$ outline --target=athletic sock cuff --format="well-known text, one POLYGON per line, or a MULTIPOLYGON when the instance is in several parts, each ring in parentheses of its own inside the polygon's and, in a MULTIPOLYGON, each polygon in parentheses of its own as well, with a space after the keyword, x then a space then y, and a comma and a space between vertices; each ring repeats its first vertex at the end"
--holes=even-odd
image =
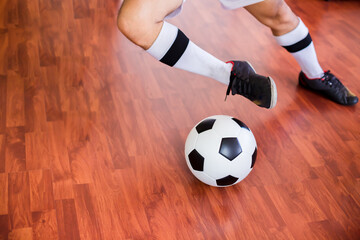
POLYGON ((171 24, 164 21, 162 28, 157 38, 150 48, 146 51, 158 60, 170 66, 174 66, 178 61, 181 57, 185 51, 189 43, 189 40, 184 33, 175 26, 171 24))
POLYGON ((295 44, 306 38, 308 38, 310 37, 308 28, 305 25, 299 17, 299 23, 296 28, 289 32, 280 36, 274 36, 277 42, 280 46, 290 46, 295 44))

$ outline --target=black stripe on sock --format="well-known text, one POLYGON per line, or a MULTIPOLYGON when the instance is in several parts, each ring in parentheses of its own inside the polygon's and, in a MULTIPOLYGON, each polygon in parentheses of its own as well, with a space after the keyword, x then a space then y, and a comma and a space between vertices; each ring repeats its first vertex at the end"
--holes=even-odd
POLYGON ((177 37, 172 45, 165 55, 160 60, 161 62, 170 66, 174 66, 181 57, 185 51, 189 43, 189 39, 186 36, 182 31, 178 29, 177 37))
POLYGON ((303 40, 302 40, 292 45, 288 46, 283 46, 288 52, 292 53, 297 52, 305 48, 311 44, 312 40, 312 39, 309 33, 308 34, 303 40))

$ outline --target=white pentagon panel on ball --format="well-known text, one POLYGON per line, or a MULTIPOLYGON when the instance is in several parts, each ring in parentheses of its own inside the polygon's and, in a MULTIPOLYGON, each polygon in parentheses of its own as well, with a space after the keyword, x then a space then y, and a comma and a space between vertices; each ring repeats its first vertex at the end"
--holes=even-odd
POLYGON ((257 145, 256 146, 256 141, 252 132, 244 128, 241 128, 239 133, 237 136, 242 148, 243 152, 245 152, 251 154, 253 153, 257 145))
POLYGON ((213 127, 213 130, 217 132, 219 136, 224 137, 228 137, 237 136, 239 133, 241 129, 241 128, 232 118, 225 116, 224 116, 217 121, 216 121, 213 127))
POLYGON ((247 153, 242 153, 233 161, 232 162, 231 168, 228 171, 229 174, 238 178, 239 178, 240 181, 246 177, 251 171, 252 170, 251 166, 252 164, 252 155, 247 153))
POLYGON ((195 148, 205 159, 212 158, 218 155, 218 150, 220 145, 221 139, 214 131, 210 130, 200 133, 199 135, 195 146, 195 148))
POLYGON ((218 155, 218 157, 214 156, 213 158, 207 159, 206 158, 207 161, 205 162, 204 171, 205 172, 211 177, 215 179, 226 177, 232 170, 233 163, 227 160, 225 157, 218 155))

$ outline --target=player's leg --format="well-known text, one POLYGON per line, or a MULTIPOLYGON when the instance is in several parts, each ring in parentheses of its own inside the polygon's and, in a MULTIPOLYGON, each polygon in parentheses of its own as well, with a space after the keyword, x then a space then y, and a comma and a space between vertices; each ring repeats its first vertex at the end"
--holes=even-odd
POLYGON ((158 60, 168 65, 185 70, 213 78, 225 84, 229 84, 231 65, 221 61, 203 50, 190 41, 186 35, 175 26, 163 20, 175 10, 181 7, 183 0, 125 0, 119 12, 118 19, 118 26, 121 32, 128 38, 137 45, 141 47, 158 60))
POLYGON ((121 32, 130 40, 135 44, 141 47, 146 50, 151 46, 159 34, 163 24, 163 19, 172 12, 178 8, 182 4, 182 0, 160 0, 156 1, 146 0, 124 0, 119 11, 117 21, 118 27, 121 32))
POLYGON ((239 94, 248 98, 261 107, 272 108, 276 103, 276 88, 274 82, 269 78, 256 74, 248 63, 239 61, 226 63, 220 60, 203 50, 191 41, 188 38, 184 33, 175 26, 163 20, 181 6, 183 2, 182 0, 125 0, 119 11, 118 20, 118 26, 121 32, 134 43, 141 47, 158 60, 170 66, 206 76, 212 78, 229 86, 227 93, 229 93, 231 88, 233 94, 239 94), (241 69, 241 74, 233 75, 241 69), (251 88, 245 87, 251 84, 251 88), (249 93, 248 89, 253 89, 249 93))
POLYGON ((313 42, 309 33, 308 29, 301 20, 301 19, 296 16, 285 2, 284 0, 264 0, 264 1, 245 7, 246 10, 262 23, 270 28, 277 42, 293 55, 299 64, 302 70, 299 76, 299 81, 300 85, 312 90, 325 94, 329 98, 343 105, 352 105, 358 103, 358 98, 352 93, 332 74, 328 70, 325 74, 318 61, 313 42))
POLYGON ((311 78, 317 78, 322 76, 324 72, 319 63, 315 52, 314 45, 308 37, 306 42, 302 42, 309 34, 308 30, 302 22, 291 10, 283 0, 265 0, 259 3, 247 6, 244 8, 259 21, 270 28, 278 43, 282 46, 299 46, 292 49, 286 48, 291 52, 298 62, 305 74, 311 78))

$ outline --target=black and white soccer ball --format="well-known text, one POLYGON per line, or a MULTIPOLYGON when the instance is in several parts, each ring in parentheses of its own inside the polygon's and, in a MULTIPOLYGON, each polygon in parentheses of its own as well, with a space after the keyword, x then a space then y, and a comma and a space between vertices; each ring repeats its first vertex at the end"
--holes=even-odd
POLYGON ((237 119, 229 116, 221 115, 215 115, 207 118, 201 121, 190 131, 185 144, 185 155, 187 164, 192 173, 201 181, 209 185, 219 187, 224 187, 233 185, 241 181, 250 173, 254 166, 257 155, 257 146, 255 138, 252 132, 244 123, 237 119))

